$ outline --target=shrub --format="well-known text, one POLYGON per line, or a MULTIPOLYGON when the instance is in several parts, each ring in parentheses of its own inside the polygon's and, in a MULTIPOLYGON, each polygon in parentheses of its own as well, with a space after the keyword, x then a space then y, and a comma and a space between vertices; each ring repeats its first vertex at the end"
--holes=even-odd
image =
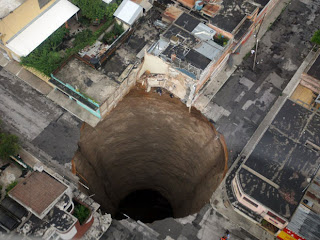
POLYGON ((89 216, 90 214, 90 210, 86 207, 81 204, 77 203, 75 203, 75 205, 74 209, 73 214, 79 221, 80 225, 82 225, 86 220, 89 216))
POLYGON ((67 29, 63 27, 59 29, 55 32, 46 40, 32 52, 27 56, 21 58, 21 64, 25 66, 34 68, 39 71, 48 76, 55 70, 71 55, 79 51, 88 45, 92 45, 98 38, 112 23, 113 19, 109 19, 95 32, 93 33, 89 30, 85 30, 77 34, 75 38, 74 47, 66 50, 66 54, 62 56, 58 51, 58 47, 62 42, 64 37, 68 31, 67 29))
POLYGON ((73 43, 74 46, 78 46, 78 45, 83 43, 86 42, 90 42, 93 37, 92 31, 88 29, 87 29, 75 35, 75 39, 73 43))
POLYGON ((124 31, 124 30, 122 26, 123 25, 120 25, 116 23, 115 23, 111 32, 106 33, 103 38, 103 42, 107 43, 108 44, 112 44, 118 36, 119 37, 124 31))
POLYGON ((89 26, 91 21, 89 21, 91 20, 83 16, 81 17, 80 17, 78 21, 84 26, 87 27, 89 26))
POLYGON ((113 32, 109 32, 105 34, 102 40, 104 43, 110 44, 114 41, 115 37, 115 34, 113 32))
POLYGON ((62 43, 63 39, 68 32, 68 31, 65 27, 61 27, 56 31, 48 38, 33 51, 27 56, 21 58, 21 64, 25 66, 34 68, 48 76, 61 64, 64 58, 61 56, 57 50, 58 46, 62 43))
POLYGON ((311 42, 316 44, 319 45, 320 45, 320 30, 319 30, 315 32, 311 39, 311 42))
POLYGON ((91 21, 95 21, 104 19, 106 17, 107 20, 111 18, 112 18, 114 12, 117 8, 119 6, 115 3, 111 4, 105 4, 103 1, 99 0, 73 0, 72 2, 80 8, 81 10, 82 15, 91 21))
POLYGON ((0 158, 4 159, 8 159, 10 155, 15 155, 17 154, 19 149, 20 149, 19 140, 17 136, 11 134, 3 133, 0 132, 0 158))
POLYGON ((11 183, 7 186, 6 191, 7 195, 8 193, 8 192, 14 188, 18 183, 19 182, 15 181, 11 183))
POLYGON ((124 29, 122 25, 123 24, 119 25, 116 21, 113 28, 113 30, 114 34, 118 36, 122 34, 124 31, 124 29))
POLYGON ((227 44, 229 40, 229 39, 221 34, 217 34, 219 35, 214 36, 214 42, 218 43, 219 45, 223 46, 227 45, 227 44))

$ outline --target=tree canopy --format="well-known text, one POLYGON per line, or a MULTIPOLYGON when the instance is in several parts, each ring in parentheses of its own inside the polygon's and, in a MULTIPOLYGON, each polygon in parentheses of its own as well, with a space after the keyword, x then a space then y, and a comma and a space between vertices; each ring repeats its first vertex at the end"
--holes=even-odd
POLYGON ((314 44, 320 45, 320 30, 319 30, 315 32, 311 39, 311 42, 316 43, 314 44))
POLYGON ((73 0, 73 3, 78 6, 81 10, 83 16, 91 20, 91 21, 104 19, 102 18, 106 17, 108 18, 112 17, 112 16, 114 12, 117 8, 117 4, 108 4, 108 5, 101 0, 73 0))
POLYGON ((0 132, 0 158, 5 159, 9 158, 10 155, 15 155, 17 154, 19 149, 20 149, 18 137, 14 135, 5 133, 4 132, 0 132))

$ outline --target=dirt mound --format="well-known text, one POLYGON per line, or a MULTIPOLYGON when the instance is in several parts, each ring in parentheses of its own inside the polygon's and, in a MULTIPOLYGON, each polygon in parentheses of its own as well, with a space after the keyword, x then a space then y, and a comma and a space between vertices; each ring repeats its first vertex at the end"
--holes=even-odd
POLYGON ((85 180, 90 189, 90 194, 95 193, 94 197, 108 213, 115 214, 121 200, 133 192, 146 189, 150 189, 159 193, 168 200, 173 209, 174 217, 183 217, 199 211, 204 204, 208 202, 213 192, 222 180, 226 164, 226 150, 222 135, 218 135, 211 123, 198 111, 193 109, 190 114, 187 107, 181 101, 166 94, 160 96, 155 92, 146 93, 143 89, 136 88, 129 93, 107 117, 94 128, 86 125, 82 128, 78 151, 75 156, 74 161, 77 171, 85 180))

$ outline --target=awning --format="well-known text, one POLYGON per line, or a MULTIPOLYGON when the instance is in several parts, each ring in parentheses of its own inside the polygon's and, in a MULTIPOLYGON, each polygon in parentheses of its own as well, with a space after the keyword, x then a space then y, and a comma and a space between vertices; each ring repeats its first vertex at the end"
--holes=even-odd
POLYGON ((79 11, 79 8, 74 5, 66 0, 59 0, 53 4, 24 28, 14 36, 8 41, 6 46, 15 53, 20 56, 26 56, 42 43, 45 40, 55 31, 61 26, 77 12, 79 11))

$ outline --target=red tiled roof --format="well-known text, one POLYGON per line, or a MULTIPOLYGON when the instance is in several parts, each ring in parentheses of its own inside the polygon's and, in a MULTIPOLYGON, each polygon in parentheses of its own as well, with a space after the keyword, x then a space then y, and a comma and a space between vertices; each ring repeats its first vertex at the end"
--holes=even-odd
POLYGON ((21 181, 9 192, 9 196, 10 196, 24 206, 30 209, 38 216, 39 216, 67 189, 67 187, 51 176, 44 172, 33 172, 25 179, 21 181))
POLYGON ((195 4, 195 0, 178 0, 178 2, 179 2, 185 6, 190 7, 188 8, 193 8, 195 4))

